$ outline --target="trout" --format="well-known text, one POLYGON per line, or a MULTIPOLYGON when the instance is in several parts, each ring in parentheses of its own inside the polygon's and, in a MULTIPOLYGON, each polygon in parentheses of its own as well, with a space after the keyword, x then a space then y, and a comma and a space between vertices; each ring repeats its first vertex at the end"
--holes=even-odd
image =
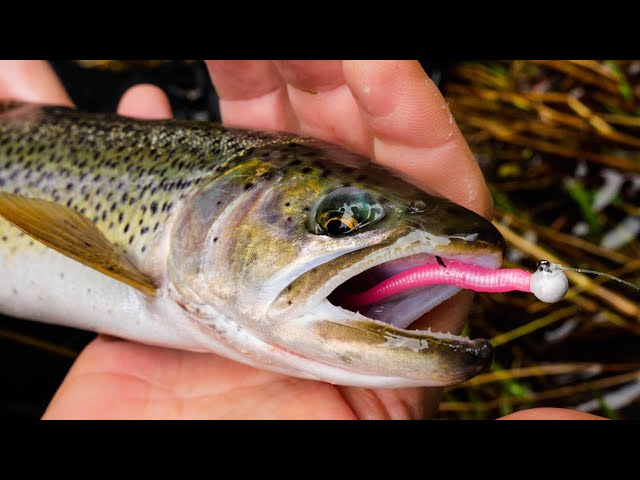
POLYGON ((11 316, 94 331, 149 344, 201 352, 213 352, 250 365, 295 376, 346 385, 389 388, 416 386, 442 386, 462 382, 487 369, 494 358, 490 342, 410 327, 417 319, 461 290, 455 285, 434 285, 408 289, 372 304, 352 307, 340 300, 418 265, 453 262, 491 269, 499 269, 506 244, 490 221, 446 199, 422 191, 401 176, 339 146, 291 134, 234 129, 207 122, 176 120, 146 121, 109 114, 90 114, 66 108, 6 101, 0 104, 0 311, 11 316))

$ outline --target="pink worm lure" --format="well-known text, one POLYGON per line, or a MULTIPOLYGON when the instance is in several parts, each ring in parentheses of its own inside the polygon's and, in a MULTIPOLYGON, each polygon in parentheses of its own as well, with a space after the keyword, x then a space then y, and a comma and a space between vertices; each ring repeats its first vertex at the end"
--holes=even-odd
MULTIPOLYGON (((532 292, 538 296, 536 282, 532 282, 532 276, 545 275, 545 289, 550 284, 548 277, 556 272, 552 272, 539 270, 532 274, 526 271, 517 269, 501 269, 495 270, 448 260, 446 267, 436 264, 428 264, 412 268, 393 276, 364 292, 355 294, 344 294, 342 301, 346 304, 355 307, 369 305, 379 302, 388 297, 409 289, 437 284, 448 284, 480 292, 502 292, 515 291, 532 292)), ((565 288, 560 297, 564 296, 565 288)), ((545 299, 540 300, 549 301, 545 299)))

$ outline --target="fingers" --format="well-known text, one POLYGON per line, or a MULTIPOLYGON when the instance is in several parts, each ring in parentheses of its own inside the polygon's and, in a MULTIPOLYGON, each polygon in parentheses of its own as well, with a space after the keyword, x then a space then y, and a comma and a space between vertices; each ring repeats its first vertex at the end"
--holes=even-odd
POLYGON ((434 191, 486 216, 490 216, 492 205, 489 193, 478 165, 454 121, 443 97, 418 63, 414 61, 345 61, 343 66, 345 79, 360 108, 361 112, 374 136, 373 149, 376 161, 405 173, 419 186, 434 191))
POLYGON ((604 418, 587 413, 568 409, 556 408, 533 408, 535 409, 524 410, 499 418, 499 420, 607 420, 604 418))
POLYGON ((220 100, 220 109, 223 122, 228 125, 247 128, 271 130, 293 131, 297 130, 297 123, 291 110, 287 96, 286 87, 273 63, 269 61, 263 61, 225 60, 221 61, 207 60, 206 64, 215 88, 220 100))
POLYGON ((492 201, 478 165, 454 121, 443 97, 416 61, 206 61, 219 96, 223 121, 228 124, 248 128, 294 131, 344 145, 351 149, 373 157, 380 163, 404 173, 417 185, 440 194, 487 217, 491 215, 492 201))
POLYGON ((47 62, 39 60, 1 60, 0 65, 0 98, 20 100, 37 103, 56 105, 73 106, 72 102, 53 70, 47 62))
POLYGON ((150 120, 167 119, 172 117, 171 105, 167 96, 161 89, 153 85, 145 84, 140 84, 130 88, 124 93, 119 102, 118 109, 118 113, 122 115, 127 116, 150 120))
POLYGON ((350 149, 366 155, 372 155, 372 138, 361 115, 360 110, 347 85, 342 70, 342 61, 301 61, 276 61, 275 63, 282 77, 286 81, 289 101, 298 121, 300 133, 343 145, 350 149))

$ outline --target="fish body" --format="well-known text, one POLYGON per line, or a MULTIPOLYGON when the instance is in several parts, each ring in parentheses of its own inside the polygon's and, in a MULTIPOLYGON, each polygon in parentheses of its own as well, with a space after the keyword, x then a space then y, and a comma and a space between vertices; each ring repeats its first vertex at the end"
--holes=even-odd
POLYGON ((251 365, 301 377, 368 387, 402 387, 418 385, 444 385, 463 381, 485 369, 491 362, 490 343, 446 334, 406 329, 411 322, 460 290, 443 285, 393 297, 384 303, 354 310, 331 300, 338 290, 378 281, 419 263, 434 261, 437 256, 497 269, 505 244, 492 224, 464 208, 420 190, 393 173, 335 145, 289 134, 231 129, 205 122, 172 120, 144 121, 107 114, 88 114, 65 108, 6 102, 0 111, 0 311, 9 315, 100 332, 145 343, 197 351, 214 352, 251 365))

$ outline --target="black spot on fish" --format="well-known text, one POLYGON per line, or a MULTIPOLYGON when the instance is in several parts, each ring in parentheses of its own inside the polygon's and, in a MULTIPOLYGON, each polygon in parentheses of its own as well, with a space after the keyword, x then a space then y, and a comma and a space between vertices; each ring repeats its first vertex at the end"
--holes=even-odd
POLYGON ((66 190, 69 191, 71 191, 73 189, 74 185, 73 183, 68 183, 66 186, 66 190))
POLYGON ((122 222, 124 218, 124 213, 122 212, 120 212, 118 218, 118 222, 121 223, 122 223, 122 222))
POLYGON ((126 226, 125 226, 123 231, 125 232, 123 233, 128 233, 130 226, 129 222, 128 224, 127 222, 126 226))
POLYGON ((148 232, 149 228, 150 227, 142 227, 140 231, 141 235, 144 235, 148 232))
POLYGON ((132 235, 129 240, 129 244, 130 246, 133 242, 135 238, 135 235, 132 235))
POLYGON ((150 204, 150 209, 152 213, 152 214, 156 214, 158 209, 158 205, 156 201, 155 201, 150 204))
POLYGON ((254 185, 253 183, 248 183, 244 185, 244 189, 247 190, 251 189, 254 185))
POLYGON ((310 173, 312 169, 309 167, 305 167, 300 171, 304 174, 310 173))
POLYGON ((215 244, 218 240, 218 237, 214 237, 213 241, 215 244))

